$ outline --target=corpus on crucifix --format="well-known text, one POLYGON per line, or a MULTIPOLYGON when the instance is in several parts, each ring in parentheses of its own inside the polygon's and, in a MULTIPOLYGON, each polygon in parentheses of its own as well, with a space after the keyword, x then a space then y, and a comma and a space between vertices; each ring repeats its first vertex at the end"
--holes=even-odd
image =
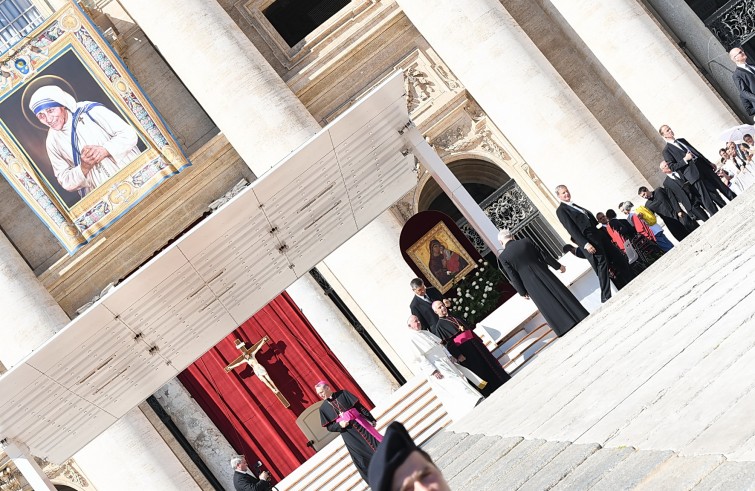
POLYGON ((250 348, 246 349, 244 342, 239 339, 235 340, 235 345, 242 353, 240 356, 224 368, 227 373, 246 362, 252 369, 254 373, 277 397, 285 407, 290 407, 289 403, 277 387, 267 371, 256 359, 255 356, 269 339, 269 337, 265 336, 250 348))

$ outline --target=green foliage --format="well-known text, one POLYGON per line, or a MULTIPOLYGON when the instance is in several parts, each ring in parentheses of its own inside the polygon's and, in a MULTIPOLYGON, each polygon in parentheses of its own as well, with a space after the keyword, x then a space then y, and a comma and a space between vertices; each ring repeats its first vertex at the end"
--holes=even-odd
POLYGON ((488 315, 499 306, 500 294, 497 289, 501 282, 505 280, 500 271, 486 261, 480 259, 476 268, 465 276, 456 286, 456 297, 452 299, 453 303, 453 315, 461 317, 469 324, 474 327, 477 322, 488 315))

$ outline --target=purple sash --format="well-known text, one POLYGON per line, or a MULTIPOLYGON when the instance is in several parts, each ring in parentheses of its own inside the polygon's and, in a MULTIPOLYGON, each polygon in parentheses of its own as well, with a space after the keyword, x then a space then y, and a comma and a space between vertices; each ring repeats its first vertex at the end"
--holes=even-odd
POLYGON ((337 422, 346 421, 355 421, 363 427, 379 442, 381 442, 383 437, 366 419, 356 408, 352 408, 342 413, 335 421, 337 422))
POLYGON ((466 342, 475 338, 474 332, 467 330, 456 335, 453 339, 454 345, 458 346, 466 342))

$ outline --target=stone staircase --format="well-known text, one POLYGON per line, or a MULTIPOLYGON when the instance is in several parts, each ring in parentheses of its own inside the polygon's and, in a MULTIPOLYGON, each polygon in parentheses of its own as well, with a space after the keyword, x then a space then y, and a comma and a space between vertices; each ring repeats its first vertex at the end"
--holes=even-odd
POLYGON ((531 491, 554 490, 592 490, 596 491, 635 490, 693 490, 698 491, 727 490, 755 490, 755 462, 742 462, 728 461, 723 455, 706 455, 682 456, 672 451, 638 450, 631 447, 610 448, 595 444, 586 444, 461 433, 443 430, 422 446, 433 458, 454 490, 512 490, 531 491))

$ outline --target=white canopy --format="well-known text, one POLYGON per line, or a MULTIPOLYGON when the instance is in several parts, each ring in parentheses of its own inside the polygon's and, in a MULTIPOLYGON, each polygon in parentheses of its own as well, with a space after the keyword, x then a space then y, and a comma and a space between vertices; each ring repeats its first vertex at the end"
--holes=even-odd
POLYGON ((415 186, 414 159, 400 131, 409 121, 404 93, 403 73, 396 73, 266 174, 127 279, 0 378, 0 440, 24 442, 33 454, 61 464, 227 335, 415 186))

